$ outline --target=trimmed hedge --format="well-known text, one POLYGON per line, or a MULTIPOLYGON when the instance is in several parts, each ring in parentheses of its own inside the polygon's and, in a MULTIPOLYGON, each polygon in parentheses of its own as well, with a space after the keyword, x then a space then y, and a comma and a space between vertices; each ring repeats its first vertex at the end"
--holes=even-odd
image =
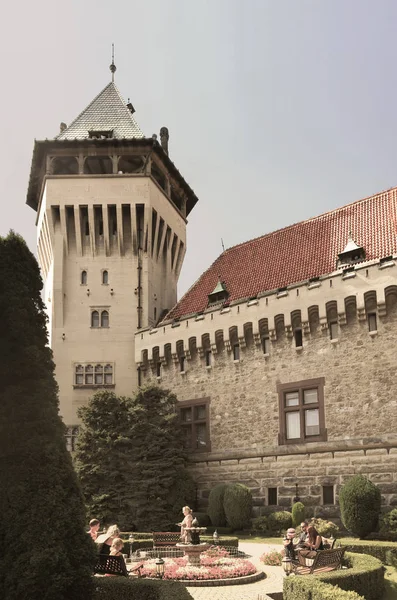
POLYGON ((292 514, 287 511, 277 511, 268 515, 268 526, 269 532, 280 534, 292 526, 292 514))
POLYGON ((176 581, 161 581, 146 579, 129 579, 122 577, 94 577, 94 592, 92 600, 192 600, 192 597, 183 584, 176 581))
POLYGON ((193 511, 193 517, 197 519, 198 522, 200 527, 205 527, 210 526, 212 525, 210 517, 207 513, 195 511, 193 511))
POLYGON ((365 600, 364 597, 352 591, 347 592, 336 587, 322 582, 318 580, 308 579, 305 577, 290 577, 284 579, 283 592, 283 600, 313 600, 365 600))
POLYGON ((376 530, 380 516, 381 502, 381 493, 379 488, 371 481, 366 477, 362 475, 355 475, 345 483, 340 490, 339 495, 340 508, 342 521, 346 529, 362 539, 372 532, 376 530))
POLYGON ((372 556, 380 560, 383 564, 392 565, 397 561, 397 543, 393 542, 388 542, 369 540, 356 540, 352 542, 345 543, 342 538, 341 543, 346 548, 348 552, 363 554, 372 556))
POLYGON ((295 502, 292 507, 292 526, 294 527, 298 527, 305 518, 305 507, 303 503, 299 502, 295 502))
POLYGON ((354 592, 367 600, 382 600, 384 589, 384 568, 380 561, 373 557, 360 554, 349 553, 346 557, 347 565, 351 568, 339 570, 310 577, 285 578, 283 594, 285 600, 307 600, 310 598, 313 600, 353 600, 354 596, 339 595, 341 590, 348 592, 354 592), (319 584, 329 584, 338 588, 335 591, 327 590, 328 596, 322 595, 323 591, 319 588, 319 584), (296 580, 300 580, 304 582, 294 593, 292 589, 294 586, 288 582, 296 580))
MULTIPOLYGON (((152 534, 139 534, 140 535, 150 536, 144 539, 139 539, 137 533, 137 536, 134 535, 134 541, 132 547, 133 552, 138 550, 142 550, 153 549, 153 541, 152 534)), ((219 545, 229 547, 238 547, 239 539, 235 536, 223 535, 218 529, 219 539, 219 545)), ((128 540, 128 534, 122 534, 124 543, 124 546, 122 552, 125 554, 130 554, 130 543, 128 540)), ((213 543, 213 535, 201 535, 200 538, 202 542, 206 542, 213 543)))
POLYGON ((219 527, 226 526, 226 518, 224 508, 224 496, 227 485, 225 484, 219 484, 211 489, 208 500, 208 506, 207 511, 210 517, 212 524, 219 527))
POLYGON ((253 501, 251 489, 240 483, 236 483, 227 485, 224 495, 224 510, 227 524, 235 530, 242 529, 249 525, 252 511, 253 501))

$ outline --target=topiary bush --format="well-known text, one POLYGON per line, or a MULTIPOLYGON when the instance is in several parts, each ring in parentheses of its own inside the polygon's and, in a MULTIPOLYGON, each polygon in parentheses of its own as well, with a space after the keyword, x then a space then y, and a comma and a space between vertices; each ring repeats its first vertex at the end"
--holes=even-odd
POLYGON ((397 509, 395 508, 388 513, 384 515, 381 521, 380 531, 384 534, 397 534, 397 509))
POLYGON ((292 507, 292 523, 293 527, 297 527, 303 520, 304 522, 305 514, 305 507, 303 503, 299 502, 295 502, 292 507))
POLYGON ((271 513, 268 517, 268 527, 269 531, 273 534, 280 534, 284 531, 292 526, 292 514, 287 511, 276 511, 278 512, 271 513))
POLYGON ((251 529, 254 531, 264 533, 268 530, 268 520, 266 516, 261 516, 251 520, 251 529))
POLYGON ((192 600, 192 597, 183 584, 176 581, 161 581, 146 579, 129 579, 122 577, 100 577, 94 578, 95 582, 94 594, 92 600, 192 600))
POLYGON ((283 600, 313 600, 365 600, 365 598, 352 591, 344 591, 337 587, 322 582, 317 579, 302 577, 290 577, 284 579, 283 590, 283 600))
POLYGON ((379 519, 381 504, 381 494, 379 488, 367 478, 362 475, 354 475, 341 489, 339 495, 342 522, 348 531, 352 532, 361 539, 373 531, 377 529, 379 519))
POLYGON ((326 537, 336 537, 339 531, 339 528, 334 522, 325 520, 320 518, 314 518, 310 520, 310 525, 314 526, 320 535, 326 537))
POLYGON ((227 523, 231 528, 236 530, 245 528, 249 525, 252 512, 252 508, 253 502, 251 490, 246 486, 239 483, 227 485, 224 495, 224 510, 227 523))
POLYGON ((349 540, 347 541, 341 540, 342 544, 346 548, 348 552, 370 555, 380 560, 383 564, 392 565, 397 561, 397 543, 371 540, 349 540))
POLYGON ((226 488, 226 484, 220 484, 211 489, 209 496, 208 503, 208 513, 212 522, 213 526, 218 527, 226 526, 226 520, 224 508, 224 496, 226 488))

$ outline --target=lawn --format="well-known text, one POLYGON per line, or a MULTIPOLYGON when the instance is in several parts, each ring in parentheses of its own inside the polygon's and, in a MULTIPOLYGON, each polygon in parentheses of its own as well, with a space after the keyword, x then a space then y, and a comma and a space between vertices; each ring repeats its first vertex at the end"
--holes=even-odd
POLYGON ((275 537, 267 537, 255 536, 239 535, 239 542, 252 543, 256 543, 276 545, 282 545, 283 541, 283 536, 275 537))

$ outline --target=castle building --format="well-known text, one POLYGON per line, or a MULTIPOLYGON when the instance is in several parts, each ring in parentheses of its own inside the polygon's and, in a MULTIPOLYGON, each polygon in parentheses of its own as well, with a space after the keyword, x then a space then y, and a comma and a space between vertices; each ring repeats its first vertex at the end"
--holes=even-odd
POLYGON ((84 404, 96 389, 109 388, 120 394, 129 395, 139 385, 134 356, 134 337, 137 330, 153 326, 176 301, 176 287, 186 248, 186 219, 198 199, 168 155, 168 128, 160 129, 160 144, 155 136, 145 138, 134 118, 133 104, 124 102, 113 80, 115 65, 111 63, 112 80, 68 127, 62 123, 56 139, 35 141, 27 199, 27 204, 37 212, 37 233, 38 257, 45 285, 44 295, 49 317, 50 344, 53 350, 59 388, 60 412, 69 429, 68 442, 72 450, 78 428, 77 408, 84 404))
POLYGON ((38 256, 45 284, 44 292, 49 318, 50 342, 55 358, 61 414, 67 426, 70 450, 78 431, 77 411, 98 388, 128 395, 141 384, 158 383, 177 394, 185 442, 201 505, 204 510, 211 487, 220 481, 245 483, 253 491, 256 514, 289 506, 298 497, 318 515, 337 518, 339 487, 356 472, 366 474, 380 487, 384 509, 397 505, 397 402, 396 398, 397 282, 397 187, 225 250, 178 303, 176 288, 186 249, 186 222, 198 199, 168 155, 168 129, 162 128, 159 136, 144 137, 133 115, 133 104, 124 102, 113 80, 115 66, 111 63, 112 80, 69 126, 63 124, 56 139, 35 142, 27 202, 37 213, 38 256))
POLYGON ((341 485, 355 473, 366 474, 380 487, 384 510, 397 505, 397 412, 396 389, 397 361, 397 192, 395 188, 228 249, 218 258, 156 327, 143 328, 136 333, 135 360, 145 383, 158 382, 176 393, 193 473, 198 484, 201 508, 205 509, 210 489, 218 482, 242 482, 253 491, 256 514, 265 514, 276 507, 289 508, 297 497, 318 516, 339 518, 338 496, 341 485))

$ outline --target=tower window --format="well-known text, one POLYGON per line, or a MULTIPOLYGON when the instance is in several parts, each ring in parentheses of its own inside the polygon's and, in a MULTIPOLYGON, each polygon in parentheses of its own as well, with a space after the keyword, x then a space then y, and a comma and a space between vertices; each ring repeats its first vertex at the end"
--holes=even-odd
POLYGON ((331 486, 327 485, 322 487, 323 493, 323 504, 326 505, 333 505, 334 503, 334 486, 331 486))
POLYGON ((270 352, 270 341, 268 337, 264 337, 263 339, 262 337, 262 345, 263 353, 265 354, 269 354, 270 352))
POLYGON ((157 377, 161 377, 161 364, 162 363, 158 362, 156 364, 156 375, 157 377))
POLYGON ((277 487, 272 487, 274 488, 268 488, 268 505, 271 506, 276 506, 278 502, 277 495, 277 487))
POLYGON ((335 320, 335 322, 331 322, 329 325, 330 337, 331 340, 338 339, 338 324, 335 320))
POLYGON ((85 270, 84 269, 81 273, 81 285, 87 285, 87 271, 85 270))
POLYGON ((102 271, 102 283, 103 285, 107 285, 109 281, 108 272, 109 271, 106 270, 102 271))
POLYGON ((185 356, 180 356, 179 359, 179 364, 180 372, 185 372, 185 356))
POLYGON ((69 452, 73 452, 76 448, 76 444, 78 436, 79 430, 79 426, 74 426, 76 427, 68 427, 66 433, 66 445, 67 449, 69 452))
POLYGON ((235 344, 233 347, 233 359, 236 361, 240 360, 240 349, 239 344, 235 344))
POLYGON ((96 309, 92 309, 91 314, 91 328, 109 328, 109 310, 96 309))
POLYGON ((205 353, 205 359, 206 365, 207 367, 211 366, 212 362, 212 354, 211 350, 207 350, 205 353))
POLYGON ((99 313, 98 311, 94 310, 91 314, 91 327, 93 328, 97 328, 100 326, 99 313))
POLYGON ((89 219, 85 220, 85 236, 89 236, 89 222, 88 220, 89 219))
POLYGON ((77 387, 91 387, 89 388, 112 386, 114 385, 113 374, 113 365, 109 363, 96 363, 94 367, 93 364, 79 363, 81 364, 75 364, 74 369, 74 386, 77 387))

